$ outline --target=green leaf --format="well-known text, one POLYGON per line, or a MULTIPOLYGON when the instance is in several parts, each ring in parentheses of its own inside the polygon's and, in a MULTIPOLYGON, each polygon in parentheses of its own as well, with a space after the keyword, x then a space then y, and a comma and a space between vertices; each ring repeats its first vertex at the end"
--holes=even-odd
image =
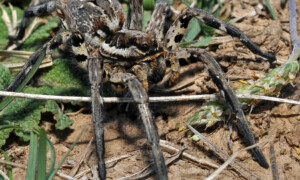
POLYGON ((154 1, 152 0, 144 0, 143 3, 144 10, 153 10, 154 8, 154 1))
MULTIPOLYGON (((208 37, 212 37, 214 34, 215 29, 199 22, 197 19, 193 18, 189 23, 188 29, 184 39, 187 42, 193 41, 197 36, 202 35, 208 38, 208 37)), ((203 9, 207 11, 211 11, 212 9, 218 2, 217 0, 199 0, 197 4, 197 7, 201 9, 203 9)), ((189 7, 192 3, 192 1, 187 0, 183 0, 184 4, 189 7)), ((221 5, 219 8, 215 11, 214 15, 217 16, 218 16, 221 5)), ((199 47, 203 47, 203 44, 209 44, 204 41, 199 45, 199 47)))
MULTIPOLYGON (((47 112, 51 112, 53 115, 53 117, 56 121, 56 128, 61 130, 66 128, 70 126, 73 122, 70 118, 64 115, 61 111, 58 104, 54 101, 33 100, 31 99, 16 98, 13 102, 8 105, 3 111, 0 117, 0 125, 19 125, 23 129, 14 129, 15 134, 27 142, 29 139, 29 135, 33 128, 37 128, 41 117, 41 113, 47 112)), ((29 93, 40 94, 61 95, 84 96, 90 96, 90 88, 88 84, 87 85, 88 79, 86 72, 82 69, 76 66, 70 61, 61 60, 57 60, 50 69, 44 69, 41 77, 38 78, 38 83, 32 85, 36 87, 26 87, 23 92, 29 93)), ((7 131, 0 132, 0 147, 5 143, 5 139, 9 136, 9 133, 11 133, 12 129, 5 130, 7 131)), ((85 103, 72 103, 81 105, 85 103)))
POLYGON ((185 40, 187 41, 191 41, 195 39, 199 34, 201 30, 201 27, 199 21, 197 19, 193 18, 190 22, 188 26, 187 33, 185 36, 185 40))
POLYGON ((185 42, 181 43, 181 47, 186 48, 193 48, 206 47, 210 44, 209 43, 212 39, 212 37, 208 36, 210 37, 203 37, 201 40, 197 41, 185 42))

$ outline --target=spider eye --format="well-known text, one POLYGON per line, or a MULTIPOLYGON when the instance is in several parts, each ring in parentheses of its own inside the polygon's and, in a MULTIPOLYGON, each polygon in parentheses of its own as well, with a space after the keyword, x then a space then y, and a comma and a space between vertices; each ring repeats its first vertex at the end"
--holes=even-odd
POLYGON ((141 49, 143 51, 148 51, 149 50, 149 46, 146 44, 142 44, 141 49))

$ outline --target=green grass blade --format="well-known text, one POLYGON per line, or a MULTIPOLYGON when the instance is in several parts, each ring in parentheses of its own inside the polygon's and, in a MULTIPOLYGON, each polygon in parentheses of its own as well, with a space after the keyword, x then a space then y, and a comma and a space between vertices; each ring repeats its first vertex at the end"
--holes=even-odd
POLYGON ((42 179, 46 179, 46 147, 47 141, 46 134, 44 130, 40 130, 40 133, 38 146, 37 169, 37 179, 44 180, 42 179))
POLYGON ((47 179, 49 179, 50 174, 53 172, 55 164, 55 160, 56 156, 54 147, 50 140, 49 141, 48 137, 46 137, 47 139, 47 147, 49 148, 51 156, 50 159, 50 164, 47 176, 46 180, 47 179))
POLYGON ((28 180, 33 180, 35 179, 36 165, 37 153, 38 139, 37 134, 36 134, 33 132, 31 132, 30 137, 30 142, 29 153, 29 157, 27 167, 26 175, 25 179, 28 180))
POLYGON ((268 9, 271 14, 273 19, 276 20, 277 20, 276 12, 274 10, 272 6, 270 1, 269 0, 265 0, 266 5, 268 9))
MULTIPOLYGON (((13 178, 12 173, 12 166, 8 165, 7 164, 6 168, 8 172, 8 176, 10 180, 14 179, 13 178)), ((4 150, 0 149, 0 151, 4 156, 5 160, 9 162, 10 160, 9 156, 7 154, 4 150)))
POLYGON ((52 173, 50 174, 48 178, 49 180, 53 178, 59 169, 62 165, 65 160, 69 154, 73 149, 74 147, 77 143, 79 139, 85 130, 86 130, 87 126, 86 124, 83 129, 82 129, 80 133, 76 138, 74 142, 71 146, 68 151, 63 158, 59 163, 52 173))

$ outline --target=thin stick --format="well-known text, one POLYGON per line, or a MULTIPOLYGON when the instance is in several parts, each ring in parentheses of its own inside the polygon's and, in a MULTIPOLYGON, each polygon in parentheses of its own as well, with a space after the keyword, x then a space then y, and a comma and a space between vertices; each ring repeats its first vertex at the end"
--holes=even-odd
MULTIPOLYGON (((198 164, 205 167, 209 166, 210 167, 214 168, 218 168, 218 165, 211 162, 205 159, 200 159, 186 152, 183 152, 182 157, 184 159, 186 159, 190 161, 198 164)), ((163 150, 169 153, 171 153, 175 154, 175 153, 180 151, 180 149, 174 147, 174 145, 171 145, 171 143, 167 141, 160 139, 160 145, 163 150)))
MULTIPOLYGON (((215 145, 205 137, 196 130, 191 126, 187 124, 187 126, 194 134, 198 136, 200 140, 202 140, 207 147, 211 150, 220 158, 224 161, 225 161, 230 158, 228 154, 215 145)), ((246 179, 261 179, 254 173, 248 169, 242 166, 240 163, 234 161, 229 165, 233 168, 241 175, 246 179)))
POLYGON ((4 160, 1 160, 0 158, 0 164, 8 165, 21 168, 24 169, 26 169, 26 166, 12 162, 4 160))
MULTIPOLYGON (((16 163, 3 160, 0 159, 0 164, 9 165, 23 169, 25 169, 26 171, 27 167, 21 164, 16 163)), ((62 177, 66 178, 67 179, 74 180, 74 178, 72 177, 59 172, 57 172, 56 175, 62 177)))
MULTIPOLYGON (((116 162, 129 157, 134 156, 132 155, 136 152, 132 152, 134 153, 131 153, 123 155, 116 157, 110 158, 112 159, 105 160, 105 163, 106 165, 110 163, 116 162)), ((93 171, 92 169, 87 169, 79 173, 75 176, 75 178, 79 178, 85 174, 86 174, 93 171)), ((107 169, 109 168, 111 167, 107 167, 107 169)))
POLYGON ((265 142, 260 142, 262 143, 257 143, 253 145, 249 146, 238 151, 231 155, 231 157, 224 163, 215 171, 208 177, 204 180, 212 180, 218 176, 228 165, 230 165, 241 152, 244 151, 251 149, 258 146, 259 145, 263 143, 267 143, 265 142))
POLYGON ((79 161, 72 169, 69 173, 69 175, 73 177, 74 176, 75 176, 79 169, 87 154, 90 148, 91 144, 93 140, 93 137, 92 137, 89 142, 87 146, 81 156, 79 161))
POLYGON ((5 180, 9 180, 8 176, 1 170, 0 169, 0 174, 4 179, 5 180))
MULTIPOLYGON (((0 96, 16 97, 23 98, 33 99, 46 100, 67 101, 69 101, 90 102, 92 98, 88 97, 68 96, 45 95, 39 94, 22 93, 5 91, 0 91, 0 96)), ((219 94, 205 94, 201 95, 194 95, 176 96, 154 97, 149 97, 149 102, 160 102, 189 101, 205 99, 219 98, 222 96, 219 94)), ((254 95, 237 94, 237 97, 243 99, 255 99, 271 101, 278 102, 300 105, 300 101, 297 101, 285 99, 266 96, 254 95)), ((108 97, 107 97, 103 97, 104 103, 121 103, 136 102, 131 98, 108 97)))
MULTIPOLYGON (((138 172, 133 174, 129 176, 119 178, 116 180, 121 180, 138 179, 144 179, 156 171, 153 170, 155 170, 153 166, 155 164, 153 163, 152 163, 150 164, 138 172)), ((169 159, 168 158, 165 163, 167 167, 168 166, 174 163, 182 154, 184 150, 185 149, 181 149, 181 150, 172 155, 169 159)))

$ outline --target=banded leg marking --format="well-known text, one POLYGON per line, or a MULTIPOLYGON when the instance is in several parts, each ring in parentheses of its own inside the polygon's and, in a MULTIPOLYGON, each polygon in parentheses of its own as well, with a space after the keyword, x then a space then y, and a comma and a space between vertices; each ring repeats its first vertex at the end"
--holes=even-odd
MULTIPOLYGON (((214 58, 205 50, 198 48, 190 48, 188 49, 182 49, 176 52, 177 58, 183 57, 196 58, 197 60, 201 59, 201 60, 206 66, 213 81, 219 89, 223 95, 225 99, 229 104, 232 110, 236 115, 238 128, 243 135, 243 139, 246 145, 249 146, 255 144, 255 140, 250 128, 246 119, 240 103, 232 88, 230 86, 224 75, 224 74, 220 66, 214 58)), ((263 168, 268 168, 269 166, 263 154, 259 147, 249 150, 263 168)))
POLYGON ((19 27, 18 34, 15 36, 8 36, 9 39, 13 41, 21 40, 24 37, 26 28, 28 26, 29 20, 30 17, 39 16, 43 16, 48 14, 52 12, 63 3, 55 1, 49 1, 49 2, 34 6, 30 6, 24 13, 24 17, 22 19, 19 27))
POLYGON ((152 153, 155 165, 155 169, 158 176, 158 179, 163 180, 169 179, 168 178, 167 169, 166 167, 164 158, 161 149, 159 145, 159 137, 156 126, 148 105, 148 97, 147 93, 140 82, 137 79, 134 75, 127 73, 116 73, 111 76, 110 81, 116 83, 121 83, 119 82, 127 83, 130 91, 136 103, 138 103, 138 108, 141 115, 146 132, 148 143, 151 145, 152 149, 152 153))
POLYGON ((143 14, 143 7, 142 0, 129 0, 129 9, 128 16, 126 24, 126 29, 137 30, 142 30, 143 14))
POLYGON ((167 28, 167 23, 171 17, 172 15, 172 13, 169 5, 168 2, 164 1, 162 1, 157 4, 156 5, 151 17, 151 18, 145 30, 146 33, 150 33, 153 34, 154 37, 157 37, 158 41, 163 42, 164 34, 167 28))
POLYGON ((89 63, 88 67, 89 73, 89 79, 91 84, 91 88, 92 110, 92 114, 93 112, 92 118, 94 126, 95 137, 96 145, 96 151, 98 159, 98 171, 100 179, 103 180, 106 178, 106 170, 104 156, 105 151, 104 140, 104 130, 103 126, 104 116, 104 106, 102 96, 102 72, 101 67, 102 63, 102 59, 98 58, 90 58, 88 59, 89 63))
POLYGON ((182 11, 168 31, 165 38, 166 47, 170 50, 174 50, 178 48, 178 44, 180 43, 187 29, 189 23, 192 18, 194 17, 200 21, 200 22, 217 29, 221 30, 234 37, 236 37, 250 50, 254 53, 266 58, 271 62, 277 59, 276 58, 273 54, 271 54, 263 51, 259 49, 259 47, 253 42, 240 30, 236 27, 230 24, 216 18, 211 14, 203 10, 199 9, 191 8, 189 8, 182 11))

